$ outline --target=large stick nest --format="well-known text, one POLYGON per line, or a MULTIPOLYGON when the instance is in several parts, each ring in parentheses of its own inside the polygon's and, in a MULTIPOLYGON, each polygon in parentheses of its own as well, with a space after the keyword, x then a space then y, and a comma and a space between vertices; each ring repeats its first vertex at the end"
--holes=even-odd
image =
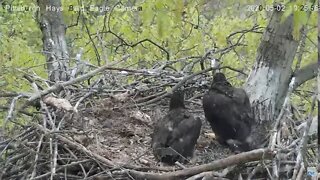
MULTIPOLYGON (((3 179, 143 179, 200 179, 204 178, 221 179, 233 179, 240 178, 256 179, 276 176, 280 178, 305 177, 306 167, 316 166, 316 149, 317 145, 308 132, 312 120, 311 116, 305 116, 296 117, 296 113, 285 110, 281 118, 280 126, 272 133, 276 133, 275 147, 270 148, 263 148, 235 155, 226 148, 218 144, 214 139, 211 128, 204 119, 201 101, 202 94, 211 80, 205 73, 213 69, 208 69, 195 74, 184 74, 171 71, 164 71, 160 74, 148 71, 129 71, 114 68, 118 73, 111 71, 102 75, 96 74, 91 80, 91 86, 80 83, 89 76, 83 75, 81 80, 75 79, 65 84, 55 85, 47 89, 31 95, 29 101, 21 108, 9 108, 7 120, 16 123, 9 133, 2 132, 3 140, 1 144, 0 174, 3 179), (196 146, 195 157, 187 164, 182 165, 178 163, 174 166, 167 166, 156 161, 150 148, 151 135, 153 128, 153 124, 167 111, 169 88, 175 89, 182 86, 187 90, 187 106, 190 111, 202 119, 203 125, 200 137, 196 146), (31 113, 26 107, 36 101, 41 110, 31 113), (129 74, 132 82, 127 82, 129 74), (23 124, 19 124, 20 120, 24 119, 23 124)), ((101 72, 109 68, 100 68, 101 72)), ((308 168, 308 173, 314 172, 308 168)))

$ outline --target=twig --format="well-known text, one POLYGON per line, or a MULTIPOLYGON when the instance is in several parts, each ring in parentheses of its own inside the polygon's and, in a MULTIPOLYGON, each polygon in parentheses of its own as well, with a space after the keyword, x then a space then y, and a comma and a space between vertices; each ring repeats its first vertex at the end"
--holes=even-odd
POLYGON ((200 173, 188 178, 188 179, 185 180, 197 180, 201 178, 201 179, 205 179, 209 178, 211 180, 228 180, 227 178, 223 178, 218 175, 218 173, 210 171, 206 172, 204 172, 200 173))
POLYGON ((30 178, 31 180, 35 177, 37 168, 40 150, 44 136, 45 135, 41 135, 40 139, 38 143, 37 150, 35 157, 33 169, 32 173, 30 178))
POLYGON ((296 161, 296 163, 292 177, 293 180, 298 179, 298 175, 301 170, 302 166, 304 168, 306 168, 305 159, 306 147, 308 139, 308 132, 309 132, 312 121, 312 114, 315 108, 316 103, 317 95, 314 95, 312 100, 311 109, 309 115, 308 114, 307 124, 304 131, 302 139, 299 146, 299 149, 296 161))
MULTIPOLYGON (((117 68, 111 67, 114 65, 112 64, 110 65, 106 65, 96 69, 90 72, 76 78, 66 82, 58 83, 55 85, 47 89, 42 91, 39 93, 34 94, 30 97, 28 101, 31 102, 41 97, 50 93, 58 90, 63 87, 75 84, 76 83, 81 82, 90 78, 106 70, 113 70, 131 72, 138 72, 135 70, 125 69, 121 68, 117 68)), ((141 71, 140 73, 142 73, 141 71)))
POLYGON ((6 118, 4 124, 5 124, 4 127, 6 126, 7 121, 12 119, 13 118, 13 114, 16 102, 19 98, 24 97, 24 95, 20 94, 18 96, 14 97, 12 101, 11 102, 7 117, 6 118))
MULTIPOLYGON (((138 106, 136 107, 147 105, 158 101, 168 96, 174 91, 181 87, 184 83, 196 76, 200 74, 205 73, 216 69, 218 68, 214 68, 210 67, 211 68, 208 68, 204 70, 198 72, 185 77, 171 89, 171 92, 166 92, 166 93, 151 100, 143 103, 137 104, 134 106, 138 106)), ((129 107, 131 107, 130 105, 129 107)))
POLYGON ((96 87, 101 79, 99 79, 94 82, 96 83, 93 83, 90 87, 90 91, 88 92, 83 96, 79 99, 74 107, 74 111, 77 112, 78 112, 78 107, 82 101, 93 94, 95 92, 91 91, 91 90, 96 87))
MULTIPOLYGON (((81 165, 83 163, 91 161, 92 160, 85 159, 87 160, 83 160, 76 162, 72 162, 68 164, 60 166, 57 170, 58 171, 59 171, 65 168, 77 165, 81 165)), ((43 179, 44 178, 50 175, 51 173, 52 172, 48 172, 46 173, 41 175, 34 178, 33 180, 43 179)))
MULTIPOLYGON (((67 146, 63 147, 69 152, 67 153, 71 153, 69 154, 77 160, 78 160, 78 158, 67 146)), ((87 176, 87 174, 85 170, 85 169, 81 163, 79 163, 79 165, 81 168, 84 175, 85 176, 87 176)), ((91 160, 87 160, 85 161, 89 161, 91 160)))
MULTIPOLYGON (((279 133, 278 132, 280 125, 286 110, 290 101, 290 96, 293 90, 293 89, 295 82, 295 78, 293 77, 289 85, 288 91, 284 101, 283 105, 279 114, 276 120, 273 128, 272 133, 270 137, 269 146, 273 151, 277 143, 277 137, 279 133)), ((277 160, 275 158, 272 163, 273 163, 272 169, 274 170, 272 172, 273 178, 279 179, 279 168, 277 164, 277 160)))
MULTIPOLYGON (((56 134, 56 138, 74 148, 88 155, 88 156, 98 160, 106 165, 111 167, 115 167, 115 165, 112 161, 108 160, 105 158, 88 150, 87 148, 80 144, 76 142, 72 141, 67 138, 60 135, 56 134)), ((46 134, 49 134, 50 132, 49 130, 38 124, 34 124, 35 127, 40 130, 46 134)))

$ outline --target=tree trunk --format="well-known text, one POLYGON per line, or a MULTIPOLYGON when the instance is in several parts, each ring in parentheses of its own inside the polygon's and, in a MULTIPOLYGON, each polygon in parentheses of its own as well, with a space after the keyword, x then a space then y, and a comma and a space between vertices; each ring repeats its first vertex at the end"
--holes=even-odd
MULTIPOLYGON (((318 117, 319 119, 319 114, 320 98, 320 92, 319 94, 320 90, 320 65, 319 67, 320 63, 320 11, 318 11, 318 38, 317 36, 318 42, 318 59, 317 64, 318 62, 317 67, 318 70, 317 75, 317 92, 318 94, 317 93, 318 103, 318 117)), ((318 138, 320 138, 319 133, 320 135, 320 123, 318 123, 318 138)), ((320 1, 318 1, 318 6, 320 6, 320 1)), ((318 144, 320 144, 320 139, 318 139, 318 144)), ((319 147, 319 155, 320 153, 320 145, 319 147)), ((319 160, 320 162, 320 157, 319 160)))
POLYGON ((275 11, 272 16, 260 43, 257 54, 255 65, 249 76, 244 88, 250 97, 251 105, 252 105, 256 123, 253 127, 251 134, 253 142, 251 146, 258 147, 266 143, 268 139, 266 139, 268 134, 272 128, 273 123, 276 119, 280 111, 289 88, 289 84, 293 76, 293 72, 291 68, 299 43, 298 41, 294 40, 292 35, 293 27, 293 15, 289 16, 284 22, 281 22, 282 12, 277 12, 275 11))
POLYGON ((293 29, 293 15, 289 16, 283 23, 280 21, 282 13, 280 12, 274 12, 264 34, 260 45, 258 51, 255 65, 246 83, 245 88, 249 95, 255 114, 256 119, 262 121, 273 121, 281 109, 285 97, 287 93, 289 84, 293 74, 291 67, 299 43, 293 39, 292 33, 293 29))
POLYGON ((43 36, 43 48, 46 55, 47 68, 48 72, 49 80, 55 82, 60 81, 64 81, 68 80, 69 76, 68 69, 68 64, 69 56, 66 43, 65 36, 65 26, 63 22, 61 0, 38 0, 37 2, 40 8, 40 18, 39 23, 43 36))

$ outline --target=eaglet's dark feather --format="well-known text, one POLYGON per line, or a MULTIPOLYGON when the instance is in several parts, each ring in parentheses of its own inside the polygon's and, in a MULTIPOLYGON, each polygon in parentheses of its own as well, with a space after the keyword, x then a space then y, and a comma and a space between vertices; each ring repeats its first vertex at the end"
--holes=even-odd
POLYGON ((235 88, 227 81, 225 76, 221 73, 215 73, 212 84, 208 92, 204 94, 203 101, 203 106, 205 114, 206 119, 210 124, 220 143, 227 145, 233 150, 238 152, 241 151, 247 151, 251 149, 250 145, 251 139, 250 135, 253 118, 249 99, 246 93, 243 89, 239 88, 235 88))
POLYGON ((177 161, 185 162, 186 158, 192 157, 194 151, 195 145, 200 134, 201 125, 202 125, 200 118, 194 118, 192 114, 189 113, 185 107, 184 102, 184 95, 182 91, 177 91, 172 94, 170 102, 169 112, 162 119, 157 122, 154 128, 154 132, 152 136, 152 142, 151 142, 154 155, 159 161, 164 162, 168 164, 173 164, 177 161))

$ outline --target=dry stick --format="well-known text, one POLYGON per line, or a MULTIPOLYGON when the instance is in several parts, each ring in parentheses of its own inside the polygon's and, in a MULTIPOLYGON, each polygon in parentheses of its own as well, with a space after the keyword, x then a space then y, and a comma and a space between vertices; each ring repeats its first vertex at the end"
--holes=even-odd
POLYGON ((308 114, 307 124, 304 131, 302 139, 299 146, 299 151, 298 153, 296 162, 292 178, 293 180, 298 179, 299 174, 298 173, 302 170, 299 168, 304 168, 302 169, 303 171, 305 167, 306 168, 304 164, 303 164, 305 160, 306 147, 308 139, 308 135, 312 121, 312 114, 315 108, 317 96, 315 94, 312 100, 311 109, 309 115, 308 114))
POLYGON ((30 102, 31 102, 41 97, 42 96, 46 95, 59 89, 66 86, 72 85, 76 83, 81 82, 90 78, 101 72, 105 71, 106 70, 112 70, 129 72, 136 73, 146 73, 146 71, 132 70, 131 69, 117 68, 111 67, 114 65, 112 64, 110 65, 105 65, 90 72, 76 78, 65 82, 58 83, 51 87, 38 93, 33 94, 28 100, 30 102))
POLYGON ((296 179, 298 180, 302 180, 303 178, 303 177, 305 170, 304 164, 302 163, 300 168, 296 179))
POLYGON ((33 170, 30 178, 31 180, 35 177, 37 168, 38 162, 40 151, 41 146, 43 141, 44 135, 41 135, 39 142, 38 141, 37 151, 35 155, 34 165, 33 166, 33 170))
POLYGON ((154 97, 160 96, 166 93, 165 91, 161 91, 161 92, 153 94, 149 96, 141 98, 136 100, 137 103, 146 102, 144 101, 148 100, 152 98, 156 98, 154 97))
MULTIPOLYGON (((218 69, 219 68, 215 68, 209 67, 211 68, 208 68, 204 70, 198 72, 185 77, 171 89, 171 92, 167 92, 164 94, 160 96, 158 96, 158 97, 146 102, 134 105, 133 107, 137 107, 146 105, 157 102, 158 101, 170 95, 172 92, 176 90, 180 87, 186 82, 196 76, 207 72, 210 71, 218 69)), ((228 68, 226 67, 222 67, 221 69, 224 68, 228 68)), ((130 105, 129 107, 131 107, 130 105)))
POLYGON ((101 80, 100 77, 99 79, 95 81, 93 85, 90 85, 89 90, 89 92, 88 92, 78 100, 74 107, 74 111, 77 112, 78 112, 78 107, 83 100, 90 96, 94 93, 92 90, 94 87, 95 89, 98 83, 97 82, 101 80))
POLYGON ((262 165, 259 163, 248 176, 247 179, 247 180, 251 180, 257 172, 261 170, 262 169, 263 169, 262 165))
POLYGON ((230 166, 232 167, 225 168, 221 173, 219 172, 211 171, 207 172, 203 172, 199 174, 189 177, 187 180, 196 180, 200 178, 203 175, 202 180, 216 180, 214 179, 221 180, 229 180, 226 178, 222 178, 227 176, 226 175, 230 172, 234 170, 233 169, 237 166, 230 166))
POLYGON ((230 179, 223 178, 219 176, 214 172, 211 171, 207 172, 203 172, 193 176, 185 180, 193 180, 202 179, 209 178, 211 180, 228 180, 230 179))
POLYGON ((87 93, 78 100, 74 107, 75 112, 78 112, 78 109, 77 111, 78 107, 82 101, 93 94, 94 92, 91 91, 87 93))
MULTIPOLYGON (((293 90, 293 89, 295 82, 295 77, 293 77, 290 82, 288 91, 284 101, 283 105, 279 114, 275 122, 274 127, 272 131, 272 135, 270 137, 269 145, 272 150, 274 150, 277 141, 276 141, 278 134, 278 129, 280 126, 283 115, 284 115, 287 108, 287 106, 290 102, 290 96, 293 90)), ((278 173, 279 168, 277 164, 275 159, 274 158, 272 165, 273 163, 272 170, 273 168, 272 174, 273 178, 279 178, 279 171, 278 173)))
POLYGON ((57 160, 58 152, 58 143, 56 139, 52 139, 54 140, 53 145, 54 145, 53 148, 54 148, 53 155, 53 168, 52 173, 53 171, 52 178, 53 180, 54 178, 55 173, 56 175, 57 169, 56 171, 57 167, 57 163, 58 159, 57 160))
MULTIPOLYGON (((101 162, 107 166, 111 167, 115 170, 121 168, 121 167, 135 169, 153 169, 151 168, 143 168, 135 166, 122 163, 115 163, 105 158, 104 157, 89 150, 84 146, 81 144, 75 142, 61 135, 56 134, 55 137, 61 141, 67 144, 71 147, 75 148, 77 150, 86 154, 90 157, 96 160, 101 162)), ((48 134, 52 133, 47 129, 40 125, 35 123, 33 123, 34 127, 35 127, 43 132, 47 134, 48 134)))
POLYGON ((53 179, 55 172, 54 164, 53 153, 53 138, 51 137, 49 137, 49 143, 50 157, 50 166, 51 170, 50 171, 51 173, 50 180, 54 180, 53 179))
POLYGON ((214 67, 216 68, 211 67, 195 73, 185 77, 171 89, 171 92, 167 92, 164 94, 153 99, 149 101, 131 106, 127 106, 127 108, 136 107, 138 107, 146 105, 157 102, 158 101, 168 96, 173 92, 176 90, 189 80, 199 75, 213 70, 222 69, 229 69, 238 72, 242 72, 238 70, 229 66, 225 66, 223 67, 214 67))
POLYGON ((277 131, 281 123, 282 118, 284 114, 288 104, 290 101, 290 96, 293 90, 293 87, 295 82, 295 78, 293 78, 290 83, 287 95, 286 96, 283 105, 279 114, 276 120, 272 131, 273 133, 270 137, 270 139, 269 144, 271 149, 274 149, 276 144, 277 131))
POLYGON ((8 114, 4 122, 4 127, 6 127, 7 121, 12 119, 13 118, 13 114, 15 105, 19 98, 23 97, 24 95, 21 94, 13 98, 12 102, 10 103, 10 107, 8 113, 8 114))
MULTIPOLYGON (((68 164, 64 165, 62 165, 56 170, 59 171, 65 168, 77 165, 81 165, 81 164, 86 162, 90 162, 92 160, 85 159, 87 160, 83 160, 76 162, 72 162, 68 164)), ((45 177, 50 176, 51 172, 47 172, 47 173, 40 175, 34 178, 33 180, 42 179, 47 178, 45 177)))
MULTIPOLYGON (((72 141, 67 138, 60 135, 56 134, 56 138, 72 147, 79 151, 83 152, 89 156, 90 157, 96 159, 101 162, 108 166, 113 167, 116 165, 111 161, 105 158, 104 157, 94 153, 88 150, 87 148, 80 144, 72 141)), ((38 129, 47 134, 51 133, 50 132, 49 130, 38 124, 34 124, 36 123, 32 124, 38 129)))
POLYGON ((235 155, 233 155, 223 159, 214 161, 208 164, 207 164, 196 166, 173 172, 163 173, 164 174, 154 173, 142 172, 134 170, 124 170, 123 174, 129 173, 132 176, 137 179, 144 179, 163 180, 163 179, 167 180, 183 178, 189 177, 203 172, 212 171, 221 169, 234 165, 241 164, 253 161, 263 160, 268 159, 272 159, 275 154, 269 149, 258 149, 251 151, 242 153, 235 155))
MULTIPOLYGON (((67 146, 63 147, 67 150, 65 151, 69 151, 67 152, 70 153, 71 156, 77 160, 78 160, 78 158, 67 146)), ((87 175, 86 171, 84 167, 81 163, 79 165, 81 168, 83 172, 84 176, 88 176, 87 175)))

